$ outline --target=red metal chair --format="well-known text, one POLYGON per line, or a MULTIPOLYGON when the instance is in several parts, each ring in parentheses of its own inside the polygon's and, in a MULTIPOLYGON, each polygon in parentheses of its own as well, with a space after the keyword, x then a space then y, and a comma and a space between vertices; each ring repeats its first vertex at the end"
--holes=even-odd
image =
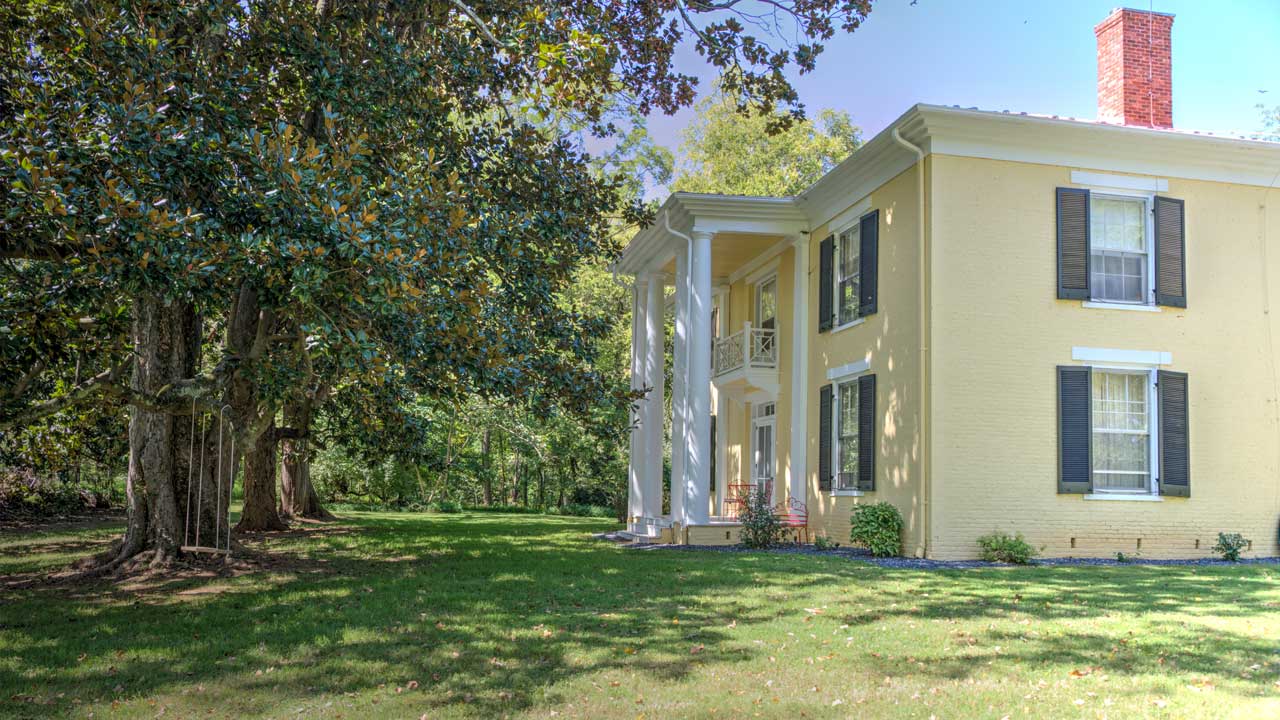
POLYGON ((779 504, 775 510, 784 526, 798 531, 803 537, 805 542, 808 542, 807 523, 807 505, 796 498, 792 497, 785 502, 779 504))

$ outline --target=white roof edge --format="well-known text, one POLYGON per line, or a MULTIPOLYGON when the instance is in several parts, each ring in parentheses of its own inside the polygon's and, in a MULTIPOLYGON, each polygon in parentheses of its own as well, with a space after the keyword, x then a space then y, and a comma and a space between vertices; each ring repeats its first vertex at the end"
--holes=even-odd
POLYGON ((941 154, 1053 165, 1072 168, 1250 185, 1271 188, 1280 187, 1280 143, 1173 129, 1143 128, 1061 117, 916 103, 811 186, 793 197, 749 196, 675 192, 663 202, 653 224, 637 232, 614 267, 625 272, 638 272, 666 234, 661 214, 669 213, 673 227, 688 233, 697 217, 731 215, 804 222, 810 228, 819 227, 915 163, 915 155, 892 139, 893 129, 928 154, 941 154))

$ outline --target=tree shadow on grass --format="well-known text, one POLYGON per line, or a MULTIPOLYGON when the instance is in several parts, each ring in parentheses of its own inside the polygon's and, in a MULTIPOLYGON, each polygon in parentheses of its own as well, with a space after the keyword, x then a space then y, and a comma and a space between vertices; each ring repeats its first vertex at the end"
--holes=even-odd
MULTIPOLYGON (((831 607, 811 625, 864 627, 905 617, 922 621, 1026 618, 1028 622, 1099 619, 1111 613, 1171 612, 1235 617, 1263 612, 1276 584, 1265 571, 1188 568, 1063 568, 934 572, 889 570, 838 559, 808 561, 790 556, 638 553, 588 539, 607 525, 584 520, 479 514, 470 516, 360 515, 358 531, 262 537, 260 549, 278 564, 266 571, 238 577, 160 581, 125 598, 105 585, 32 588, 0 599, 0 651, 0 713, 36 717, 64 715, 75 699, 87 704, 189 692, 231 715, 270 714, 293 709, 316 698, 371 693, 406 712, 464 706, 468 715, 492 717, 562 700, 557 684, 578 675, 616 669, 677 683, 703 664, 743 663, 767 651, 746 643, 727 627, 767 623, 806 604, 831 601, 833 588, 859 588, 857 600, 831 607)), ((1133 650, 1111 652, 1118 638, 1099 631, 1030 636, 992 624, 977 640, 982 646, 914 663, 907 658, 860 658, 861 669, 889 675, 926 674, 942 679, 970 678, 993 656, 983 649, 1001 643, 999 662, 1067 663, 1119 673, 1145 670, 1161 658, 1188 672, 1233 676, 1243 659, 1274 651, 1264 640, 1219 630, 1206 642, 1202 626, 1175 627, 1133 650)))
POLYGON ((541 519, 534 524, 502 517, 450 518, 363 518, 361 531, 306 538, 307 545, 273 537, 266 542, 281 571, 219 579, 216 593, 192 593, 209 580, 188 578, 154 582, 126 599, 106 586, 40 587, 9 594, 0 623, 0 643, 18 662, 0 664, 0 715, 6 703, 24 717, 64 715, 71 701, 108 704, 118 698, 144 698, 200 683, 204 703, 248 713, 270 713, 325 694, 342 694, 418 682, 417 707, 466 704, 476 716, 492 717, 552 699, 545 691, 570 675, 617 667, 675 682, 701 660, 687 653, 693 642, 710 647, 730 641, 725 624, 758 622, 772 615, 738 606, 730 617, 717 606, 685 602, 699 595, 739 593, 755 583, 751 569, 688 573, 678 581, 669 560, 643 559, 588 539, 584 522, 541 519), (683 656, 665 649, 682 646, 683 656))

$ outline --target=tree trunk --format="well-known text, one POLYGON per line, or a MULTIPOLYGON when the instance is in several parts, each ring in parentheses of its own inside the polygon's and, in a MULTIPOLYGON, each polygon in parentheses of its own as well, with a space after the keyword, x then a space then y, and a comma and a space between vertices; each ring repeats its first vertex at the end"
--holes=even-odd
POLYGON ((270 531, 285 530, 289 527, 280 517, 277 508, 275 468, 276 464, 276 441, 274 435, 275 424, 273 420, 253 447, 244 453, 243 485, 244 491, 244 500, 241 518, 236 527, 236 531, 270 531))
POLYGON ((254 365, 264 357, 275 322, 274 314, 261 306, 259 292, 250 284, 245 284, 240 289, 230 311, 227 326, 227 348, 236 363, 229 386, 228 400, 244 460, 243 476, 244 500, 241 518, 236 527, 236 531, 275 531, 289 528, 278 513, 275 472, 275 408, 263 406, 254 377, 254 365))
MULTIPOLYGON (((281 514, 286 517, 295 517, 326 520, 333 517, 322 505, 311 481, 309 469, 310 454, 309 441, 305 437, 297 439, 290 439, 282 441, 281 504, 281 514)), ((311 412, 309 402, 304 399, 285 404, 284 417, 286 426, 309 433, 311 422, 311 412)))
MULTIPOLYGON (((180 515, 179 498, 185 497, 190 469, 191 440, 189 418, 135 406, 130 407, 128 467, 126 481, 127 525, 118 556, 101 569, 109 569, 145 551, 154 551, 151 561, 152 566, 164 565, 176 558, 184 541, 186 518, 180 515)), ((192 305, 181 302, 167 302, 161 298, 149 295, 137 298, 134 303, 131 337, 135 357, 131 383, 132 390, 153 396, 172 382, 193 376, 199 347, 197 322, 192 305)), ((205 520, 199 516, 191 519, 197 524, 205 520)))
POLYGON ((486 425, 482 437, 482 446, 481 450, 482 472, 483 503, 486 507, 492 505, 492 474, 491 469, 492 465, 490 456, 491 440, 491 429, 486 425))

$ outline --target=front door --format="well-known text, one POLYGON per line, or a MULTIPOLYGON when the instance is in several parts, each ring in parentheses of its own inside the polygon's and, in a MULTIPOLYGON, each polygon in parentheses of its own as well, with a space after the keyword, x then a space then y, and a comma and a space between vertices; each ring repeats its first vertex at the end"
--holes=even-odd
POLYGON ((775 404, 771 402, 755 405, 752 429, 753 456, 752 471, 752 482, 758 488, 764 488, 770 492, 775 475, 776 454, 775 449, 775 404))

